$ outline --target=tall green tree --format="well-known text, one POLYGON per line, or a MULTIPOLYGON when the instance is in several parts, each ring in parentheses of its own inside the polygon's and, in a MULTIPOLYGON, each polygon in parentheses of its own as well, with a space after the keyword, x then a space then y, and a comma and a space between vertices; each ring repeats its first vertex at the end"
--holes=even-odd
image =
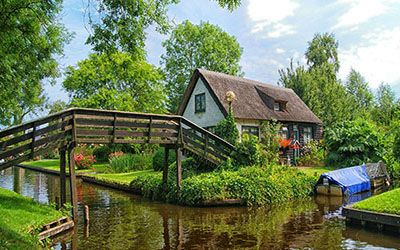
POLYGON ((399 105, 396 101, 395 93, 394 92, 390 86, 390 85, 382 83, 379 87, 376 96, 376 101, 377 103, 372 113, 372 116, 375 122, 380 125, 389 126, 394 118, 399 105))
POLYGON ((337 72, 339 68, 339 63, 337 55, 338 44, 333 35, 334 34, 316 34, 310 43, 305 54, 307 61, 307 66, 299 65, 295 67, 292 61, 287 69, 279 70, 280 78, 278 83, 288 88, 292 88, 298 95, 310 108, 315 114, 321 118, 326 125, 331 125, 344 120, 352 119, 354 111, 354 103, 344 87, 337 79, 337 72))
POLYGON ((234 36, 230 35, 217 26, 206 22, 203 22, 198 25, 194 25, 188 21, 184 21, 173 30, 170 36, 163 44, 166 51, 162 56, 161 62, 166 76, 166 87, 168 98, 168 109, 172 112, 176 112, 192 73, 197 68, 202 68, 234 75, 242 75, 241 68, 238 64, 242 53, 242 49, 234 36))
POLYGON ((143 60, 139 60, 127 53, 123 52, 117 52, 110 54, 91 54, 88 59, 79 62, 77 67, 68 67, 66 74, 66 78, 63 84, 64 89, 70 94, 72 106, 130 111, 151 112, 163 112, 165 105, 165 99, 162 82, 163 76, 159 69, 148 63, 143 60))
POLYGON ((0 1, 0 108, 0 125, 12 125, 21 123, 26 115, 36 111, 44 105, 46 98, 43 92, 43 79, 50 80, 50 81, 59 75, 58 64, 55 57, 62 54, 64 44, 68 41, 70 36, 64 27, 59 21, 58 16, 62 8, 62 0, 37 1, 29 0, 24 1, 14 0, 7 0, 5 1, 0 1))
POLYGON ((366 116, 369 114, 373 105, 374 97, 367 83, 362 75, 358 72, 353 69, 351 69, 346 82, 345 87, 348 93, 352 96, 355 103, 356 108, 361 115, 366 116))

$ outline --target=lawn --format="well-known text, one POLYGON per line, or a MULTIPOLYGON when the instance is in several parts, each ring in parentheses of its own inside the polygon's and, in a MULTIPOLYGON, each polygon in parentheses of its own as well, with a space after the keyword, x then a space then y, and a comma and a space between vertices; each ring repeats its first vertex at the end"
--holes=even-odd
MULTIPOLYGON (((27 166, 42 168, 51 170, 58 171, 60 170, 59 161, 59 159, 43 159, 45 160, 31 161, 24 162, 21 164, 25 165, 29 165, 27 166)), ((101 173, 105 172, 107 170, 108 164, 106 163, 95 163, 91 169, 82 170, 78 170, 75 172, 80 173, 88 173, 92 172, 101 173)), ((66 171, 69 172, 68 168, 67 166, 66 171)))
POLYGON ((385 213, 400 215, 400 188, 398 188, 381 194, 376 196, 371 197, 365 200, 359 202, 353 205, 354 208, 371 211, 385 213))
POLYGON ((306 174, 311 176, 315 176, 319 177, 322 174, 336 169, 332 167, 321 166, 317 166, 319 167, 298 167, 299 170, 306 174))
POLYGON ((155 175, 161 175, 161 172, 157 172, 153 170, 140 170, 142 171, 137 171, 126 173, 119 173, 99 174, 91 174, 87 175, 95 178, 97 178, 96 179, 111 183, 115 183, 125 185, 129 185, 132 181, 133 180, 139 177, 143 177, 155 175))
POLYGON ((38 203, 29 198, 24 197, 14 192, 0 188, 0 249, 40 249, 38 238, 30 232, 35 232, 35 230, 39 229, 44 225, 63 216, 61 212, 56 210, 52 207, 38 203))

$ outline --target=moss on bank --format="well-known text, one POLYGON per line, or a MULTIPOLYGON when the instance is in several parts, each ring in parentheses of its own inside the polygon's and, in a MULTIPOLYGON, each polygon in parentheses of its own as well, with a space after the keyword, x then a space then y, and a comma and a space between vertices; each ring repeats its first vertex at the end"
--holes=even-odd
POLYGON ((14 192, 0 188, 0 249, 40 249, 40 243, 36 235, 35 235, 42 226, 63 216, 61 212, 56 210, 52 207, 38 203, 29 198, 24 197, 14 192))
POLYGON ((392 214, 400 215, 400 188, 398 188, 381 194, 376 196, 371 197, 365 200, 359 202, 353 205, 354 208, 371 211, 376 212, 392 214))

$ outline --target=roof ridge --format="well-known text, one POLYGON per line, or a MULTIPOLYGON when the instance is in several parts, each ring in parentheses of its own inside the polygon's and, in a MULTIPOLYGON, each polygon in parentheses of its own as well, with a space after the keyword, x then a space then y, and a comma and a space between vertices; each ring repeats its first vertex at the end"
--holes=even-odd
POLYGON ((212 71, 207 69, 201 68, 196 69, 203 75, 205 75, 202 73, 208 73, 220 75, 224 77, 231 78, 237 80, 245 81, 245 83, 241 82, 237 82, 240 84, 251 84, 257 86, 264 87, 268 87, 275 88, 280 90, 293 91, 291 88, 287 88, 282 86, 276 85, 269 83, 262 82, 260 81, 247 78, 239 76, 236 76, 221 72, 216 71, 212 71))

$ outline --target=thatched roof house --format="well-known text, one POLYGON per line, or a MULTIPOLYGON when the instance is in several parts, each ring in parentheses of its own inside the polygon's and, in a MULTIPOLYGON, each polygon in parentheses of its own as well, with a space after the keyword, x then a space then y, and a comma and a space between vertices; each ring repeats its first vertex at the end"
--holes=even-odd
POLYGON ((307 106, 297 95, 292 89, 285 88, 239 77, 201 69, 196 69, 193 74, 185 93, 178 112, 180 114, 201 126, 211 130, 221 120, 227 115, 229 108, 229 104, 226 98, 227 92, 233 92, 236 98, 232 103, 233 114, 236 120, 238 129, 240 133, 259 134, 259 126, 262 121, 274 119, 282 123, 283 127, 281 132, 283 137, 295 139, 302 144, 312 139, 320 139, 322 135, 322 122, 307 106))

